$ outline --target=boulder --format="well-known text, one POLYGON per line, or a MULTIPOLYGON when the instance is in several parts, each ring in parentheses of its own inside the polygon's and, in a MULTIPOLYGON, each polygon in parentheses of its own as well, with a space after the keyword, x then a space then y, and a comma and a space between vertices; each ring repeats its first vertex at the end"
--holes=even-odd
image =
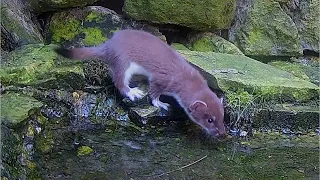
POLYGON ((205 52, 210 51, 214 52, 230 54, 243 55, 243 54, 234 44, 215 34, 211 33, 199 33, 201 34, 190 35, 186 44, 186 45, 190 50, 195 51, 205 52))
POLYGON ((40 13, 50 11, 56 11, 60 9, 67 8, 78 7, 82 7, 93 4, 95 2, 99 0, 58 0, 60 1, 54 0, 26 0, 26 3, 32 11, 36 13, 40 13))
POLYGON ((166 39, 159 31, 159 30, 151 26, 124 19, 113 11, 106 8, 101 7, 97 6, 89 6, 89 7, 73 9, 65 11, 55 13, 52 17, 48 27, 48 31, 49 33, 47 39, 48 43, 53 43, 60 44, 67 47, 74 46, 91 46, 100 44, 112 36, 113 32, 123 29, 139 29, 147 31, 163 39, 166 39))
POLYGON ((298 29, 296 25, 289 15, 287 15, 281 7, 279 2, 266 0, 255 0, 250 2, 242 0, 237 2, 237 13, 234 25, 230 28, 229 37, 230 41, 240 48, 245 55, 256 56, 298 56, 302 54, 302 48, 300 44, 299 33, 298 29))
POLYGON ((26 44, 35 43, 43 43, 43 38, 39 30, 39 26, 32 21, 32 16, 21 0, 3 0, 1 6, 1 46, 2 50, 10 51, 15 49, 15 48, 26 44))
POLYGON ((300 43, 303 49, 303 50, 307 50, 312 51, 319 53, 319 45, 320 37, 319 30, 320 32, 319 25, 319 16, 320 18, 319 8, 320 4, 318 0, 289 0, 282 4, 282 6, 284 10, 291 18, 295 24, 297 28, 300 38, 300 43))
POLYGON ((137 20, 141 20, 146 21, 163 24, 173 24, 187 27, 198 30, 225 29, 229 27, 233 18, 235 9, 235 0, 218 1, 220 0, 207 0, 203 1, 191 0, 170 0, 166 1, 148 0, 126 0, 123 8, 125 13, 130 17, 137 20))
POLYGON ((280 102, 307 102, 313 99, 318 99, 319 95, 319 87, 309 81, 303 80, 286 71, 283 71, 270 65, 265 64, 245 56, 208 52, 185 51, 179 50, 180 53, 189 61, 194 65, 199 68, 208 81, 209 85, 214 89, 220 89, 225 92, 229 90, 234 91, 244 89, 252 94, 258 95, 262 98, 272 100, 270 99, 280 102))
POLYGON ((23 46, 18 49, 9 53, 6 59, 3 60, 0 71, 0 78, 2 85, 6 86, 11 85, 28 85, 36 87, 49 88, 79 89, 81 89, 84 85, 84 76, 82 67, 82 63, 77 61, 69 61, 59 56, 53 51, 54 45, 32 44, 23 46))

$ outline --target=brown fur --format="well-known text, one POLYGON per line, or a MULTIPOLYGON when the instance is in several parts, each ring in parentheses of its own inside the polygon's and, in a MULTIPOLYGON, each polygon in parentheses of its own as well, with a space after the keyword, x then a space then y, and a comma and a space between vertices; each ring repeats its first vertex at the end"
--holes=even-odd
POLYGON ((165 43, 160 40, 156 37, 146 32, 134 30, 123 30, 115 33, 111 39, 96 47, 75 48, 70 50, 64 49, 57 49, 58 53, 66 57, 73 59, 98 58, 103 60, 109 65, 111 74, 115 85, 123 95, 133 98, 139 93, 134 92, 125 82, 125 75, 127 70, 133 62, 138 65, 149 73, 150 88, 148 93, 151 99, 155 100, 155 105, 159 105, 159 98, 161 94, 173 95, 178 101, 185 111, 193 121, 204 129, 210 134, 216 136, 225 134, 224 120, 224 110, 221 100, 209 88, 205 80, 196 69, 191 66, 184 58, 165 43))

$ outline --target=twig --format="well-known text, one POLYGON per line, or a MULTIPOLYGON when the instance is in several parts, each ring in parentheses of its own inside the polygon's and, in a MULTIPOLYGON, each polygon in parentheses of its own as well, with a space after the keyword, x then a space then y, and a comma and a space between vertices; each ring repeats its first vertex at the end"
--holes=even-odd
POLYGON ((160 177, 164 175, 169 174, 176 171, 181 170, 188 167, 193 165, 197 163, 206 158, 207 158, 207 155, 205 155, 205 156, 189 164, 174 170, 169 171, 158 175, 156 175, 156 177, 160 177))

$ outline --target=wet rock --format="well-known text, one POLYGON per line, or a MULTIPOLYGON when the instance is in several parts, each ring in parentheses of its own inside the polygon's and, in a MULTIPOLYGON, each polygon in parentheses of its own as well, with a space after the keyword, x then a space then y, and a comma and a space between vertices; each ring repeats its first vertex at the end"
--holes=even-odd
POLYGON ((223 1, 211 0, 202 1, 188 0, 187 1, 183 0, 158 1, 154 0, 126 0, 123 8, 125 13, 130 17, 137 20, 141 20, 153 22, 163 24, 174 24, 192 28, 193 29, 201 30, 218 29, 225 29, 229 27, 234 16, 235 4, 234 0, 223 1))
POLYGON ((150 124, 151 121, 155 122, 158 121, 163 121, 167 119, 168 121, 168 113, 161 109, 150 105, 151 106, 139 107, 131 107, 129 112, 129 116, 131 120, 137 124, 142 126, 145 125, 150 124))
POLYGON ((271 100, 272 99, 279 102, 307 102, 313 99, 318 99, 319 87, 308 81, 296 77, 292 74, 274 67, 244 56, 207 52, 185 51, 180 50, 179 52, 189 61, 202 69, 201 71, 208 81, 209 85, 214 89, 221 89, 225 92, 229 90, 236 91, 236 89, 245 89, 250 93, 257 94, 263 98, 271 100))
POLYGON ((1 104, 1 122, 7 125, 14 126, 18 124, 24 120, 29 117, 29 111, 30 111, 35 108, 40 108, 43 104, 43 103, 37 100, 32 97, 26 95, 15 93, 5 93, 7 94, 3 94, 0 96, 1 104))
POLYGON ((118 121, 124 124, 126 124, 129 120, 128 114, 123 108, 119 106, 118 102, 115 101, 116 97, 109 94, 101 93, 91 94, 84 92, 80 93, 72 93, 73 100, 72 101, 73 107, 73 112, 71 112, 72 116, 73 116, 72 125, 75 129, 87 129, 93 126, 103 127, 110 121, 118 121))
POLYGON ((113 11, 106 8, 101 7, 97 6, 90 6, 83 8, 78 8, 60 12, 55 13, 52 17, 48 27, 47 26, 49 34, 46 38, 48 42, 60 44, 66 47, 77 46, 91 46, 100 44, 111 37, 113 33, 118 30, 125 29, 139 29, 144 30, 150 32, 155 35, 160 37, 162 39, 166 38, 160 33, 158 29, 148 25, 124 19, 113 11))
POLYGON ((50 45, 35 44, 31 45, 26 45, 14 51, 10 52, 6 60, 2 64, 0 71, 0 77, 2 85, 6 86, 11 85, 27 85, 49 89, 50 88, 78 89, 81 89, 84 85, 84 77, 81 62, 67 60, 57 55, 53 50, 53 48, 58 46, 50 45))
POLYGON ((20 46, 32 43, 43 43, 43 38, 39 30, 39 26, 32 21, 32 16, 21 0, 3 0, 1 6, 1 48, 4 50, 10 51, 20 46))
POLYGON ((190 34, 187 43, 186 41, 186 45, 190 50, 195 51, 206 52, 210 51, 220 53, 243 55, 243 54, 235 45, 221 37, 215 34, 211 33, 202 33, 198 34, 190 34))
POLYGON ((302 55, 302 48, 300 44, 299 33, 297 26, 291 18, 284 11, 280 6, 279 2, 266 0, 260 0, 246 1, 242 0, 237 2, 237 6, 235 24, 230 28, 229 37, 230 41, 234 43, 245 55, 258 56, 297 56, 302 55))
POLYGON ((92 4, 99 0, 62 0, 58 1, 54 0, 26 0, 26 3, 31 10, 36 13, 38 13, 50 11, 56 11, 64 8, 81 7, 92 4))

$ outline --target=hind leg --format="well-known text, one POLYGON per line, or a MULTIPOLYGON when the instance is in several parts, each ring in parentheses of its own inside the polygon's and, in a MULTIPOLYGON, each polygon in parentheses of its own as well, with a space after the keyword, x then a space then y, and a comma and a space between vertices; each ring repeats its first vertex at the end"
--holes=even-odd
POLYGON ((153 106, 161 108, 166 110, 167 112, 168 110, 170 105, 166 103, 161 102, 159 99, 161 94, 160 87, 159 87, 155 84, 151 82, 150 84, 149 95, 152 101, 153 106))
POLYGON ((140 90, 136 87, 132 88, 129 87, 129 82, 131 77, 127 78, 124 77, 124 72, 122 73, 118 71, 117 73, 112 73, 112 75, 115 87, 119 90, 122 95, 127 97, 132 101, 136 100, 137 99, 141 99, 145 94, 140 90))

